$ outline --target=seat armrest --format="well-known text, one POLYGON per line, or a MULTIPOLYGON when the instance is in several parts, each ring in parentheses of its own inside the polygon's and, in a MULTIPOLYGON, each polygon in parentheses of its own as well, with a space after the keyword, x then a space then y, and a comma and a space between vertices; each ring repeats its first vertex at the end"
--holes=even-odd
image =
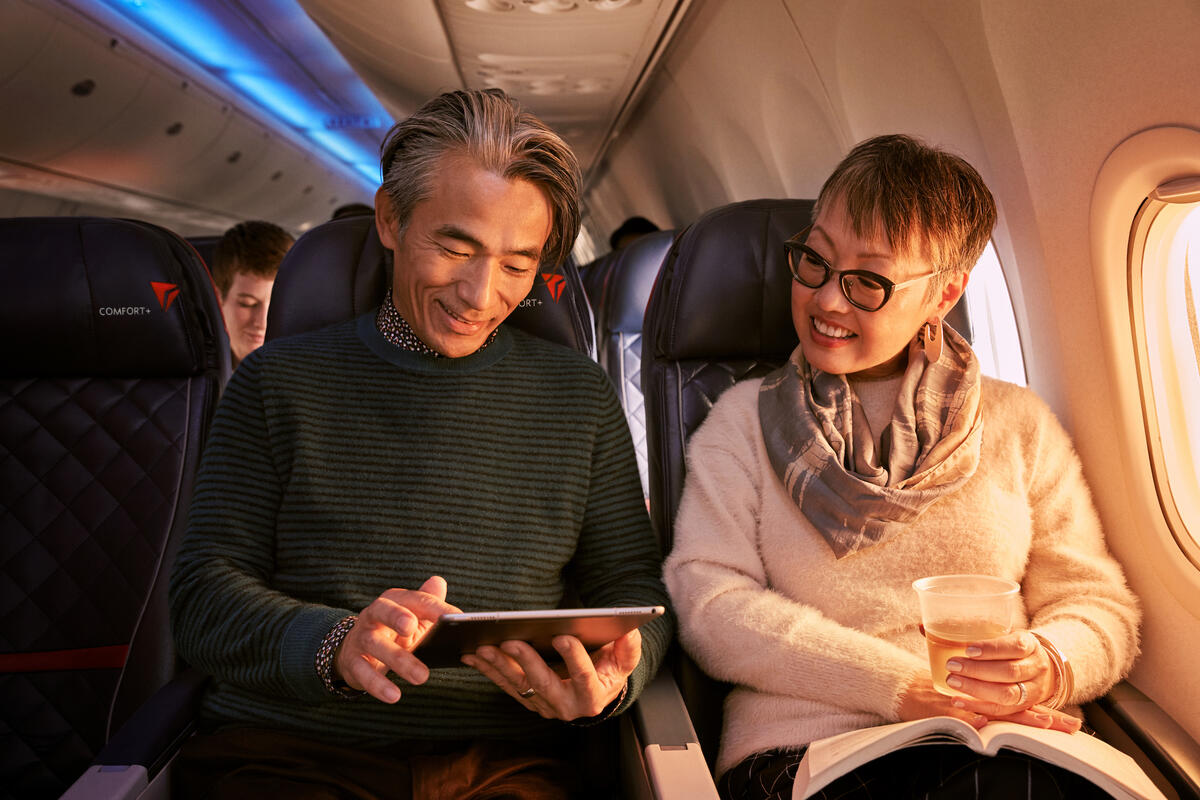
POLYGON ((1163 709, 1130 683, 1122 682, 1113 688, 1109 694, 1085 706, 1089 722, 1103 737, 1106 733, 1101 721, 1111 721, 1141 752, 1152 767, 1156 769, 1182 800, 1200 800, 1200 745, 1163 709))
POLYGON ((133 798, 138 796, 179 750, 183 742, 194 730, 201 695, 208 676, 189 668, 176 676, 147 700, 109 740, 88 769, 62 796, 61 800, 94 800, 98 798, 133 798))
POLYGON ((622 729, 622 771, 627 781, 626 792, 631 797, 665 800, 718 800, 717 791, 680 693, 669 671, 664 669, 644 690, 626 716, 626 723, 622 729), (636 786, 627 785, 630 778, 637 778, 636 786))

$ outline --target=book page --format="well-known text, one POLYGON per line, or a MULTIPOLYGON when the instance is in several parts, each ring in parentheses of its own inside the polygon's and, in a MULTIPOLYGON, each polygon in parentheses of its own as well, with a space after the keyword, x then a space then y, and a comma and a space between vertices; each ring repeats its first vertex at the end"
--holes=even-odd
POLYGON ((1091 780, 1123 800, 1165 800, 1164 796, 1132 758, 1095 737, 1084 733, 1070 734, 1006 722, 994 722, 977 731, 964 721, 948 717, 936 717, 853 731, 813 742, 799 767, 793 798, 805 798, 859 766, 892 751, 907 747, 939 743, 962 743, 981 753, 994 754, 1001 748, 1007 748, 1033 756, 1075 772, 1091 780))
POLYGON ((1113 792, 1122 786, 1127 792, 1126 797, 1159 799, 1165 797, 1130 756, 1094 736, 1081 732, 1073 734, 1035 728, 1014 723, 991 723, 980 731, 981 738, 985 740, 988 753, 994 753, 1002 747, 1032 755, 1075 772, 1113 792))
POLYGON ((798 772, 796 784, 798 791, 793 794, 797 798, 804 797, 853 769, 893 750, 924 743, 961 743, 978 750, 982 745, 975 730, 967 723, 948 717, 938 717, 855 730, 811 743, 798 772))

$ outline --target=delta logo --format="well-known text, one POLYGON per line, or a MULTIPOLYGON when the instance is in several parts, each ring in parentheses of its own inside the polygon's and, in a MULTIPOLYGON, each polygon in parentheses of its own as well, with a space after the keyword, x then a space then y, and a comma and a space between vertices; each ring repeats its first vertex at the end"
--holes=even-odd
POLYGON ((171 283, 151 281, 151 286, 157 298, 161 308, 165 311, 168 310, 179 295, 178 285, 171 283))
POLYGON ((543 278, 553 300, 558 303, 566 285, 566 280, 564 276, 560 274, 550 273, 541 273, 541 277, 543 278))

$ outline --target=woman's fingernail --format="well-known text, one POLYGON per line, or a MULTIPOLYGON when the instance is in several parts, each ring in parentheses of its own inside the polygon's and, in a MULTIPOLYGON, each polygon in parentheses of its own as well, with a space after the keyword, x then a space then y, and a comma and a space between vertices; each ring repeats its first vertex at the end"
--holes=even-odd
POLYGON ((959 662, 955 660, 951 660, 946 663, 946 667, 948 671, 953 672, 961 672, 964 666, 959 662))
POLYGON ((964 701, 960 699, 953 699, 951 702, 952 706, 957 708, 964 709, 966 706, 964 701))
POLYGON ((965 650, 965 655, 968 657, 977 657, 982 655, 982 648, 975 646, 968 646, 965 650))
POLYGON ((955 676, 951 676, 946 680, 947 685, 953 688, 957 689, 962 688, 963 682, 959 677, 955 676))
POLYGON ((461 662, 466 666, 474 668, 476 665, 476 659, 472 656, 466 655, 461 658, 461 662))

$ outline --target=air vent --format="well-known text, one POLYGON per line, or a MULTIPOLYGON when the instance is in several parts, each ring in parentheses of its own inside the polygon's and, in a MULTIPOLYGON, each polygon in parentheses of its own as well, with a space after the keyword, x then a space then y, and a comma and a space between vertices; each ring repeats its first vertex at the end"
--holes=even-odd
POLYGON ((523 9, 537 14, 546 15, 572 12, 585 8, 600 11, 614 11, 631 6, 639 5, 643 0, 464 0, 465 6, 476 11, 487 13, 505 13, 523 9))

